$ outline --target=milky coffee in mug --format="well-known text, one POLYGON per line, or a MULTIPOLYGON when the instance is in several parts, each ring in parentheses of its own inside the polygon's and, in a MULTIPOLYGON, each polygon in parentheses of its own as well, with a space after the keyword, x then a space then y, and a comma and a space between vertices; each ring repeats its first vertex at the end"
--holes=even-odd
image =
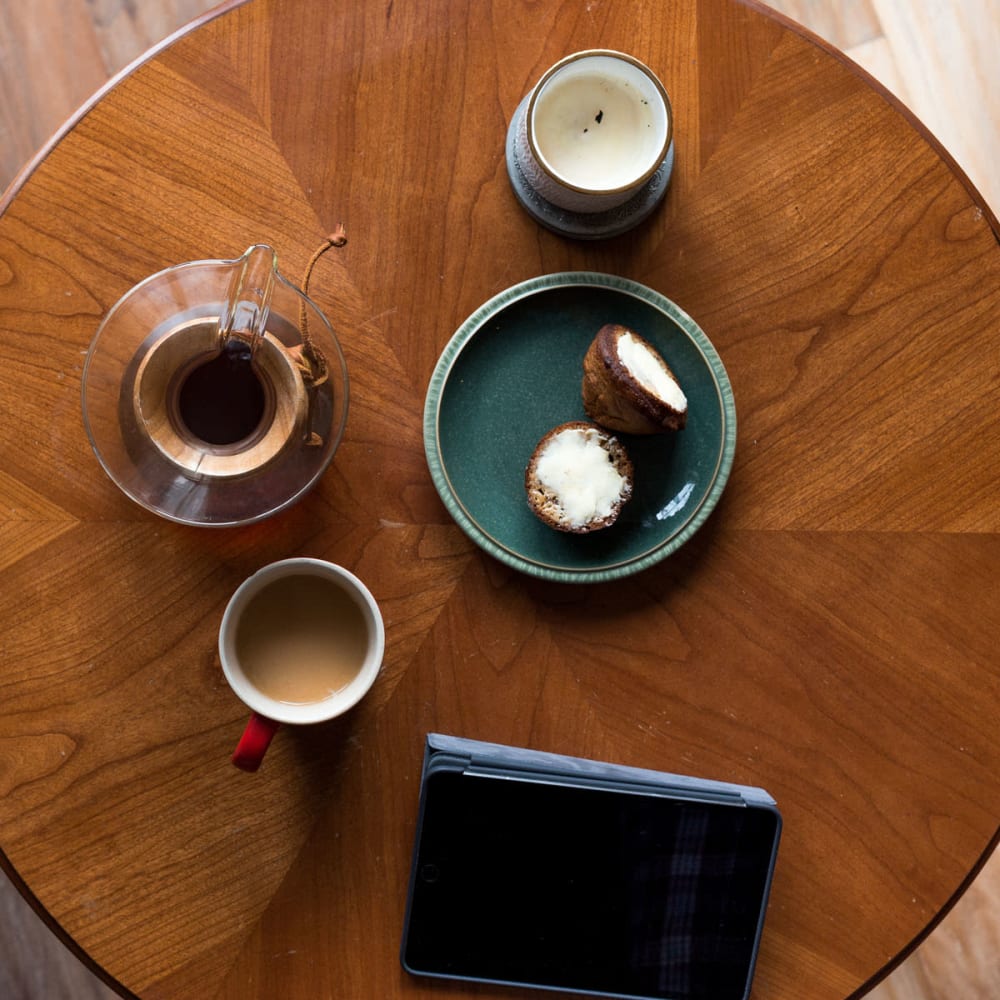
POLYGON ((365 696, 378 674, 384 650, 384 625, 376 602, 363 583, 343 567, 315 559, 288 559, 265 567, 239 587, 226 609, 220 631, 219 648, 223 668, 232 689, 253 712, 233 761, 244 770, 256 770, 279 723, 314 723, 340 716, 365 696))

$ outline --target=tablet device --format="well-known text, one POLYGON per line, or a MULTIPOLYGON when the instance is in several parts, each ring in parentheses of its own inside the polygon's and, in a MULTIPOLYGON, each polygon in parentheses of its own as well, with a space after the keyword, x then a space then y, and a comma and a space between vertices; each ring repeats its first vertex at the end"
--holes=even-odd
POLYGON ((428 740, 401 957, 405 969, 414 974, 649 1000, 744 1000, 748 998, 782 823, 771 796, 759 789, 431 735, 428 740))

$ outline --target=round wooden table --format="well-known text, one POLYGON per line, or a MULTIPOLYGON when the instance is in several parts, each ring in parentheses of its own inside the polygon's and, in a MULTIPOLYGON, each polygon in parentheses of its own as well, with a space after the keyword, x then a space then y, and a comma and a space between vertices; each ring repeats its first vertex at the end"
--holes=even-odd
POLYGON ((882 89, 835 53, 754 2, 354 3, 254 0, 222 7, 101 94, 5 196, 0 228, 0 861, 54 928, 126 995, 155 998, 494 996, 410 979, 397 962, 425 733, 434 731, 761 786, 775 795, 786 823, 753 992, 761 1000, 857 996, 892 967, 952 904, 996 842, 1000 791, 1000 573, 1000 348, 1000 226, 948 157, 882 89), (734 468, 721 502, 700 532, 674 556, 638 575, 599 586, 554 585, 518 574, 478 550, 448 517, 424 461, 421 418, 427 383, 442 348, 463 319, 495 293, 532 276, 567 270, 607 271, 646 284, 680 304, 710 336, 731 375, 740 423, 734 468), (299 275, 323 236, 343 221, 350 242, 318 263, 309 290, 339 329, 353 383, 346 437, 322 483, 298 506, 253 527, 212 531, 160 520, 123 497, 98 466, 81 423, 80 384, 85 351, 104 313, 134 283, 168 265, 273 244, 288 275, 299 275), (565 53, 592 46, 630 51, 661 74, 676 112, 677 161, 666 201, 640 229, 604 242, 571 241, 540 228, 518 205, 504 170, 506 123, 540 73, 565 53), (366 581, 385 611, 388 656, 372 697, 335 724, 279 733, 260 773, 242 774, 228 760, 247 713, 225 684, 214 644, 223 606, 240 581, 266 562, 301 553, 346 564, 366 581))

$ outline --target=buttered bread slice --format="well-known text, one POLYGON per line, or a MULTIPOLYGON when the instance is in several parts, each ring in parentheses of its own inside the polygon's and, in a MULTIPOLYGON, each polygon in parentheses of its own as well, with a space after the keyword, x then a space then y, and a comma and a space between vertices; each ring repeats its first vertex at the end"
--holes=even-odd
POLYGON ((615 522, 622 508, 633 495, 633 467, 626 450, 619 440, 603 428, 585 421, 571 421, 551 429, 536 446, 525 471, 525 484, 530 508, 544 523, 558 530, 575 533, 585 533, 608 527, 615 522))

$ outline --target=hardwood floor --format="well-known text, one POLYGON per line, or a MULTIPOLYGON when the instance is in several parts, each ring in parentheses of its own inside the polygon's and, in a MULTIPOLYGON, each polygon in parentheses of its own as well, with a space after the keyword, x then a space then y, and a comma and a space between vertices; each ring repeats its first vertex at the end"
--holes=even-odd
MULTIPOLYGON (((1000 50, 1000 0, 772 0, 770 4, 844 51, 909 106, 951 152, 997 215, 1000 211, 1000 75, 993 68, 993 55, 1000 50)), ((214 5, 207 0, 0 0, 0 189, 4 188, 69 115, 111 76, 148 47, 214 5)), ((869 1000, 993 1000, 1000 997, 1000 857, 997 853, 940 926, 892 976, 869 995, 869 1000)), ((0 875, 0 996, 6 1000, 104 1000, 115 995, 100 983, 55 939, 6 879, 0 875)))
POLYGON ((111 1000, 118 996, 94 976, 52 935, 8 880, 0 872, 0 996, 7 1000, 111 1000))

